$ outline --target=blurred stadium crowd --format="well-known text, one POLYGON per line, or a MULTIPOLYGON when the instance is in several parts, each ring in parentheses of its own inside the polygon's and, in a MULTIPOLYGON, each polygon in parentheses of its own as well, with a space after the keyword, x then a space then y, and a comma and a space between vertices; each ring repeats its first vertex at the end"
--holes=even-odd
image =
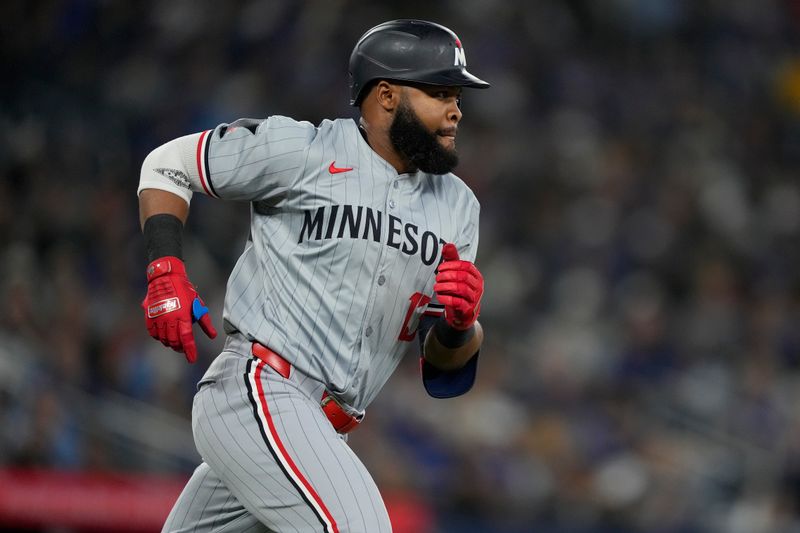
MULTIPOLYGON (((800 2, 787 0, 577 0, 404 2, 404 7, 349 1, 128 2, 67 0, 0 3, 3 69, 0 116, 0 292, 0 466, 80 470, 119 470, 188 474, 197 462, 188 422, 195 382, 223 344, 199 338, 201 358, 194 367, 147 337, 139 305, 144 293, 144 258, 135 197, 140 163, 151 149, 172 138, 239 118, 282 114, 316 123, 324 118, 356 115, 347 105, 346 59, 359 34, 380 21, 405 16, 443 22, 460 34, 471 70, 494 85, 491 90, 465 93, 458 174, 474 189, 483 206, 479 265, 487 279, 482 321, 488 334, 476 387, 461 400, 437 401, 424 395, 415 360, 403 363, 350 441, 386 494, 406 494, 429 513, 432 532, 800 532, 800 236, 800 2)), ((186 234, 187 267, 219 324, 226 278, 248 235, 248 206, 211 201, 196 194, 186 234)))

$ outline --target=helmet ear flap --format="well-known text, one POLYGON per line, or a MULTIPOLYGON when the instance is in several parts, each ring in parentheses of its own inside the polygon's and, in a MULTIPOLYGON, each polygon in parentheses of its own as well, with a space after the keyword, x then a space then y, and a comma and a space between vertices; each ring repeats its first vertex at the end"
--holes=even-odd
POLYGON ((351 106, 360 107, 366 97, 372 89, 374 87, 378 84, 380 80, 376 79, 367 82, 364 86, 360 88, 356 97, 355 101, 351 102, 351 106))

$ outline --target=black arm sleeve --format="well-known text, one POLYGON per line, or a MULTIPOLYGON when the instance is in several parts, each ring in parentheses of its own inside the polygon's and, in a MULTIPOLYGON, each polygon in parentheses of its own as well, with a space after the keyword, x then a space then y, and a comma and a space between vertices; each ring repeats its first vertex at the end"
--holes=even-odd
POLYGON ((151 262, 159 258, 167 256, 173 256, 182 260, 182 237, 183 225, 178 217, 170 214, 158 214, 150 217, 146 220, 143 228, 143 232, 148 262, 151 262))

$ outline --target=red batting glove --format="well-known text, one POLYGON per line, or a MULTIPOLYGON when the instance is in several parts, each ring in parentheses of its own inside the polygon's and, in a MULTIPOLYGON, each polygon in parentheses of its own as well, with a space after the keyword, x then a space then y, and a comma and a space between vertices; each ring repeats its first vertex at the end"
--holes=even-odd
POLYGON ((197 360, 197 351, 192 329, 193 322, 198 321, 202 330, 212 340, 217 334, 207 310, 187 276, 183 261, 176 257, 167 256, 157 259, 147 266, 148 292, 142 303, 145 314, 146 327, 151 336, 176 351, 183 352, 190 364, 197 360))
POLYGON ((452 328, 460 330, 466 330, 473 326, 478 317, 480 310, 480 303, 484 288, 483 276, 472 262, 460 260, 455 244, 448 243, 443 246, 442 254, 443 262, 439 265, 434 290, 438 299, 445 307, 445 319, 452 328))

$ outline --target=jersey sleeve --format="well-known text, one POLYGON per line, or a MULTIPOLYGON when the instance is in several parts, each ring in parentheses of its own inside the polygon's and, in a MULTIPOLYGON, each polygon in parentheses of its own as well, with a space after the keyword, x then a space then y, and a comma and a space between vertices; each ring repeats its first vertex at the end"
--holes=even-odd
POLYGON ((315 137, 318 128, 308 122, 301 122, 285 117, 276 115, 263 120, 241 119, 229 124, 221 124, 214 129, 199 133, 195 148, 195 170, 204 193, 217 198, 252 201, 267 199, 278 196, 289 189, 304 165, 306 149, 315 137))
POLYGON ((137 194, 146 189, 158 189, 177 194, 189 204, 195 191, 214 197, 235 200, 261 200, 279 195, 290 187, 302 167, 306 149, 315 136, 318 129, 308 122, 299 122, 283 116, 273 116, 264 120, 240 119, 228 124, 221 124, 213 129, 176 138, 154 149, 143 161, 137 194))

